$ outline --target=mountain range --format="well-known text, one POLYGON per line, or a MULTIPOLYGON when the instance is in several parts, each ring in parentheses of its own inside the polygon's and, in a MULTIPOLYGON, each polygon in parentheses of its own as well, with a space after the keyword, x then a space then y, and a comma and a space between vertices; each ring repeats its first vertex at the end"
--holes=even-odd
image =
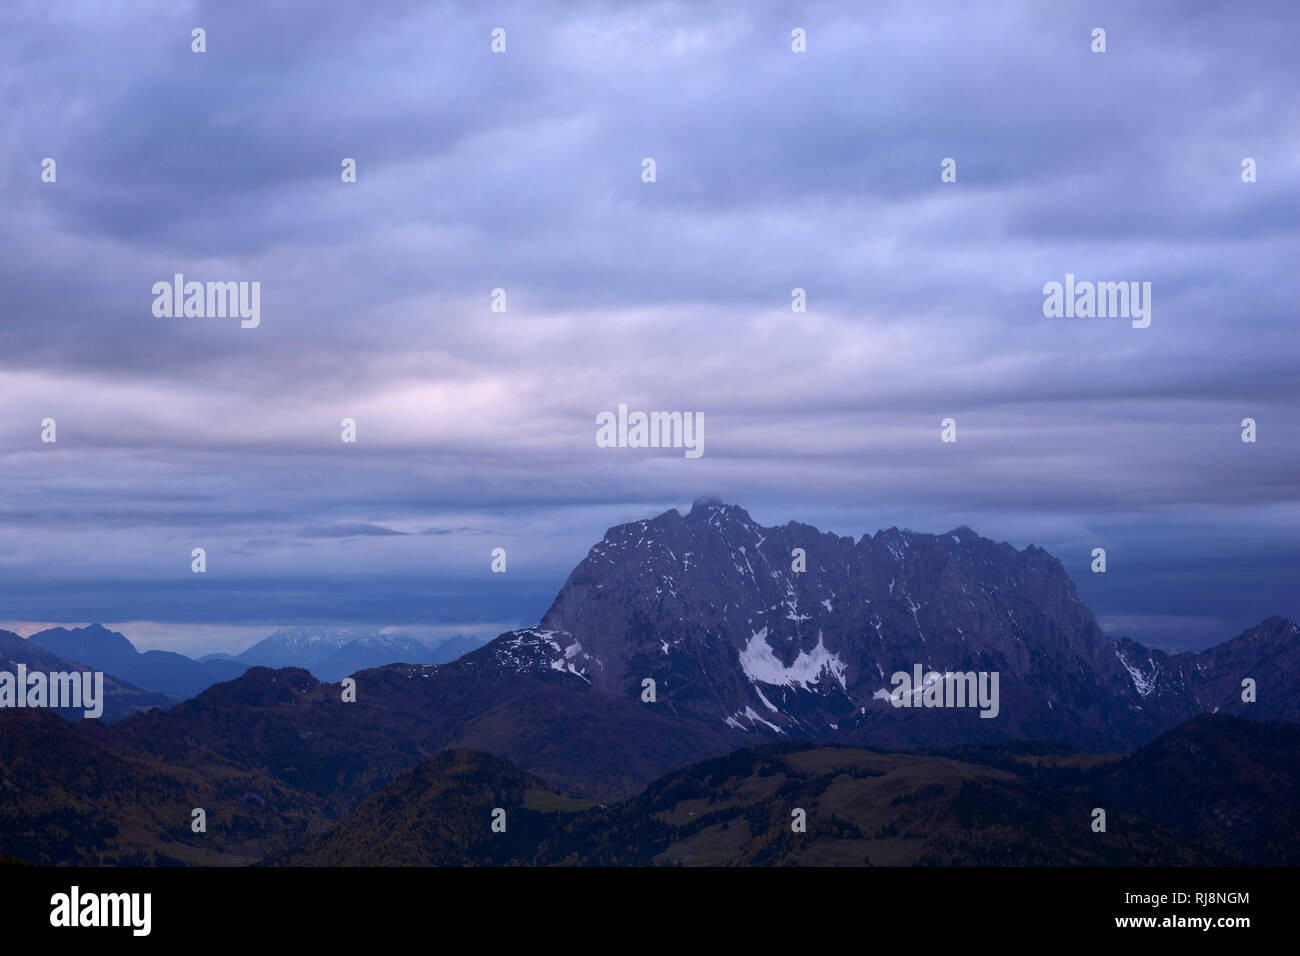
MULTIPOLYGON (((200 862, 281 858, 325 861, 343 856, 316 840, 407 774, 420 794, 437 785, 423 762, 442 751, 470 751, 502 761, 488 775, 550 812, 585 813, 574 800, 623 805, 684 768, 740 750, 795 749, 911 752, 1009 772, 1038 786, 1072 786, 1067 775, 1115 760, 1206 714, 1249 719, 1284 728, 1295 720, 1300 628, 1276 616, 1200 654, 1168 654, 1104 635, 1059 561, 1041 549, 993 542, 964 527, 939 535, 891 529, 854 540, 800 524, 760 527, 739 507, 705 499, 690 509, 611 528, 574 570, 537 626, 509 632, 447 664, 401 663, 356 671, 356 701, 301 667, 254 667, 171 708, 131 714, 112 726, 58 728, 39 722, 41 735, 76 734, 68 749, 99 748, 173 796, 202 791, 220 838, 193 839, 171 804, 119 833, 166 832, 168 841, 106 842, 96 858, 200 862), (890 703, 891 676, 922 670, 998 672, 1001 701, 992 720, 969 708, 896 708, 890 703), (1065 754, 1051 781, 974 759, 981 746, 1005 754, 1031 740, 1065 754), (1256 699, 1242 697, 1246 680, 1255 682, 1256 699)), ((1106 785, 1145 808, 1149 840, 1127 860, 1174 859, 1173 826, 1162 814, 1151 774, 1168 772, 1149 760, 1127 791, 1118 776, 1106 785)), ((1286 792, 1286 768, 1269 764, 1277 754, 1245 751, 1221 766, 1223 774, 1282 774, 1259 783, 1261 795, 1286 792)), ((0 790, 0 854, 36 860, 63 859, 47 848, 30 857, 5 836, 25 819, 18 809, 3 817, 6 794, 0 790)), ((287 634, 278 643, 305 646, 320 664, 358 639, 287 634)), ((1272 859, 1287 849, 1231 848, 1225 836, 1188 859, 1272 859)), ((567 852, 573 859, 667 861, 665 844, 651 856, 585 845, 567 852)), ((900 863, 947 859, 942 844, 921 855, 867 848, 862 855, 900 863)), ((143 812, 136 792, 97 803, 102 814, 143 812)), ((535 845, 490 854, 492 862, 552 859, 535 845)), ((1028 788, 1024 813, 1045 812, 1060 795, 1028 788)), ((462 754, 434 767, 476 773, 488 766, 462 754)), ((31 759, 19 727, 1 761, 31 759)), ((880 768, 863 755, 849 778, 864 781, 880 768)), ((987 800, 1013 799, 994 779, 987 800)), ((779 846, 756 862, 789 859, 779 846)), ((371 806, 366 828, 385 825, 371 806)), ((979 858, 969 845, 952 858, 979 858)), ((544 838, 581 842, 576 832, 544 838)), ((15 715, 0 711, 1 732, 15 715)), ((57 792, 58 774, 42 778, 57 792)))
MULTIPOLYGON (((26 640, 13 632, 0 630, 0 672, 18 674, 18 664, 25 665, 28 672, 83 672, 95 669, 80 662, 66 659, 26 640)), ((172 705, 177 698, 144 689, 105 673, 103 712, 99 719, 106 723, 121 719, 129 714, 172 705)), ((69 720, 83 720, 84 708, 74 708, 69 710, 56 709, 51 711, 69 720)), ((17 712, 7 709, 0 711, 0 715, 17 712)))
POLYGON ((311 626, 280 629, 238 655, 211 654, 197 660, 175 652, 156 650, 139 652, 127 637, 98 623, 79 628, 54 627, 34 633, 28 639, 31 644, 63 658, 112 675, 118 680, 167 695, 175 700, 193 697, 212 685, 238 677, 251 666, 302 667, 324 681, 338 681, 354 672, 395 662, 429 664, 448 663, 481 643, 463 634, 434 644, 398 634, 370 633, 340 628, 311 626))
POLYGON ((245 671, 247 666, 234 661, 197 661, 180 653, 158 650, 140 652, 126 637, 99 624, 73 629, 60 627, 43 630, 29 636, 28 642, 68 660, 73 660, 137 685, 180 698, 192 697, 216 682, 233 679, 245 671))

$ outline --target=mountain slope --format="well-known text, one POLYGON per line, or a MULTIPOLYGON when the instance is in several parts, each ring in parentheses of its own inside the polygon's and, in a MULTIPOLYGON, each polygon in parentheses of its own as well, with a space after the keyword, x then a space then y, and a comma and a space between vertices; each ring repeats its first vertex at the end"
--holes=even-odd
POLYGON ((437 753, 400 775, 379 793, 367 799, 340 824, 277 861, 277 865, 473 866, 529 862, 552 828, 551 815, 590 806, 547 792, 541 783, 507 761, 471 750, 453 749, 437 753), (494 810, 504 810, 504 832, 493 831, 494 810))
POLYGON ((246 670, 248 666, 237 662, 216 660, 201 662, 178 653, 155 650, 140 653, 127 638, 98 624, 77 629, 52 628, 31 635, 29 642, 68 660, 74 660, 96 669, 111 673, 138 686, 182 698, 191 697, 217 682, 233 679, 246 670))
POLYGON ((1224 715, 1203 715, 1160 736, 1122 761, 1095 771, 1087 782, 1109 805, 1126 807, 1132 814, 1156 821, 1192 842, 1217 846, 1235 858, 1267 865, 1295 865, 1300 862, 1300 723, 1250 721, 1224 715))
POLYGON ((587 865, 1294 865, 1300 861, 1300 829, 1295 828, 1300 725, 1206 715, 1127 757, 1082 754, 1057 745, 983 745, 949 753, 895 753, 785 742, 735 752, 669 773, 635 798, 611 807, 595 807, 544 792, 507 762, 462 750, 439 754, 398 777, 332 828, 280 860, 280 865, 448 865, 517 863, 587 865), (510 835, 490 833, 488 824, 492 807, 506 809, 510 835), (1093 808, 1107 809, 1106 832, 1093 831, 1093 808), (805 829, 796 833, 791 823, 796 810, 804 811, 805 829))
POLYGON ((648 781, 703 754, 723 753, 743 743, 743 735, 729 728, 682 721, 627 700, 602 697, 552 671, 533 674, 506 671, 464 658, 454 664, 431 667, 391 665, 357 674, 357 701, 344 703, 339 685, 321 683, 305 670, 253 668, 236 680, 218 685, 164 713, 142 714, 113 727, 114 739, 125 746, 183 765, 201 764, 213 755, 259 768, 291 787, 319 796, 333 812, 344 812, 427 754, 450 747, 473 747, 511 759, 554 786, 572 794, 610 800, 634 793, 648 781))
POLYGON ((1144 703, 1175 719, 1188 719, 1202 713, 1229 713, 1249 717, 1263 716, 1275 720, 1300 720, 1300 694, 1296 694, 1296 679, 1300 672, 1300 627, 1285 618, 1271 617, 1236 637, 1204 651, 1170 655, 1123 638, 1117 642, 1117 652, 1144 703), (1256 682, 1256 703, 1243 702, 1243 680, 1248 678, 1256 682))
POLYGON ((109 732, 92 721, 74 724, 46 711, 0 710, 0 854, 43 865, 239 865, 280 853, 326 822, 315 801, 260 772, 213 755, 191 767, 177 767, 148 754, 117 746, 109 732), (192 832, 192 810, 197 807, 207 811, 207 833, 192 832))
MULTIPOLYGON (((17 664, 24 664, 30 672, 81 672, 98 670, 81 662, 67 660, 36 645, 12 632, 0 630, 0 670, 17 675, 17 664)), ((165 708, 176 702, 174 697, 142 689, 105 672, 103 680, 103 712, 99 720, 107 723, 119 720, 128 715, 159 707, 165 708)), ((51 709, 51 712, 75 721, 84 720, 85 708, 51 709)))

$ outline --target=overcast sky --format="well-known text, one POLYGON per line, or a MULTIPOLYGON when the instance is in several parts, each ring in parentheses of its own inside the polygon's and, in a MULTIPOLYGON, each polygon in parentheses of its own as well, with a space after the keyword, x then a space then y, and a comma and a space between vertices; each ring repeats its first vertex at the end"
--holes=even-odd
POLYGON ((1300 260, 1300 100, 1296 95, 1300 6, 1203 3, 475 4, 296 2, 244 4, 5 2, 0 18, 0 623, 28 632, 41 623, 113 622, 144 647, 236 651, 280 625, 319 622, 484 635, 538 620, 568 573, 608 527, 716 494, 770 525, 798 520, 854 537, 895 525, 936 533, 965 523, 986 536, 1056 553, 1108 630, 1169 648, 1204 648, 1275 614, 1300 617, 1297 265, 1300 260), (705 452, 596 447, 595 416, 618 407, 703 412, 705 452), (261 322, 154 316, 152 286, 180 272, 188 279, 261 282, 261 322), (1152 282, 1152 322, 1043 316, 1043 284, 1078 279, 1152 282), (508 573, 489 573, 491 548, 507 548, 508 573), (1093 547, 1108 549, 1107 574, 1088 571, 1093 547), (191 548, 207 549, 207 574, 190 573, 191 548), (942 418, 957 420, 957 443, 940 442, 942 418), (57 420, 57 444, 41 443, 42 419, 57 420), (357 420, 357 443, 340 441, 342 418, 357 420), (341 182, 342 158, 357 160, 357 183, 341 182), (939 181, 943 158, 956 159, 957 182, 939 181), (1258 442, 1241 442, 1244 417, 1257 420, 1258 442), (206 29, 206 53, 191 52, 192 28, 206 29), (806 289, 807 312, 791 312, 793 288, 806 289), (1258 182, 1242 183, 1243 158, 1256 160, 1258 182), (792 29, 806 30, 806 54, 791 51, 792 29), (43 158, 56 160, 57 182, 41 182, 43 158), (495 27, 506 30, 506 53, 489 49, 495 27), (506 289, 506 312, 489 309, 494 288, 506 289), (1106 29, 1106 53, 1091 52, 1095 27, 1106 29), (656 182, 642 182, 642 159, 656 160, 656 182))

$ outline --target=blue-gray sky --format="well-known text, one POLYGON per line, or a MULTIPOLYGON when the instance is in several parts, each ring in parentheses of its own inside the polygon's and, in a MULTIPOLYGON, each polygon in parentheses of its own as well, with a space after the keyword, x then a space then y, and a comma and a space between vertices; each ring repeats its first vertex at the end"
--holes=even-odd
POLYGON ((894 525, 938 533, 964 523, 992 538, 1046 547, 1062 559, 1107 629, 1169 648, 1206 647, 1276 613, 1300 617, 1300 450, 1296 264, 1300 259, 1300 101, 1295 97, 1300 8, 1286 3, 342 3, 5 3, 0 29, 0 621, 26 631, 46 622, 114 621, 143 646, 234 651, 281 624, 332 622, 486 634, 538 619, 571 568, 608 527, 716 494, 769 524, 798 520, 853 536, 894 525), (1044 318, 1042 286, 1071 272, 1083 279, 1152 282, 1152 322, 1044 318), (704 412, 706 453, 596 447, 594 416, 617 407, 704 412), (261 282, 261 321, 155 318, 151 285, 180 271, 189 279, 261 282), (1107 548, 1108 574, 1088 573, 1091 548, 1107 548), (207 548, 207 575, 190 573, 191 548, 207 548), (490 574, 489 552, 507 548, 508 573, 490 574), (956 418, 958 442, 939 442, 939 421, 956 418), (358 421, 356 445, 339 441, 344 416, 358 421), (342 158, 357 159, 357 183, 340 182, 342 158), (790 311, 792 288, 807 289, 807 313, 790 311), (57 444, 40 442, 43 418, 57 420, 57 444), (1242 418, 1258 421, 1258 442, 1241 442, 1242 418), (957 160, 957 182, 939 181, 944 157, 957 160), (206 29, 207 52, 191 53, 192 28, 206 29), (507 312, 489 310, 492 289, 506 289, 507 312), (1242 158, 1256 160, 1258 182, 1242 183, 1242 158), (792 29, 806 30, 807 53, 791 52, 792 29), (57 182, 40 181, 44 157, 56 159, 57 182), (1091 52, 1095 27, 1107 30, 1107 52, 1091 52), (641 181, 643 158, 656 160, 657 182, 641 181), (489 49, 495 27, 506 30, 506 53, 489 49))

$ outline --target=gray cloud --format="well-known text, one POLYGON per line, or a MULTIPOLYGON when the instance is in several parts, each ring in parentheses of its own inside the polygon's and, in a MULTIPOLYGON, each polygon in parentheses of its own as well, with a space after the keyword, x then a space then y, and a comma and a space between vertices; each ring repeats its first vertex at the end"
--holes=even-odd
POLYGON ((337 525, 312 527, 302 529, 299 534, 305 538, 347 538, 361 536, 377 536, 402 535, 407 533, 378 525, 363 523, 349 523, 337 525))
MULTIPOLYGON (((486 550, 500 542, 530 589, 518 612, 536 614, 603 528, 715 492, 769 521, 804 520, 850 535, 897 523, 934 531, 957 525, 1058 552, 1104 619, 1173 645, 1225 637, 1270 613, 1300 614, 1294 587, 1300 342, 1293 331, 1300 232, 1294 60, 1300 12, 1277 4, 1060 3, 808 5, 672 4, 276 4, 253 19, 227 4, 147 4, 124 13, 91 4, 10 4, 0 36, 1 289, 0 344, 0 570, 13 582, 57 581, 23 598, 30 619, 72 619, 70 587, 81 619, 198 613, 156 589, 185 591, 189 548, 202 545, 267 620, 309 617, 336 574, 387 594, 372 605, 429 610, 427 598, 396 590, 394 573, 416 566, 446 582, 486 572, 486 550), (699 461, 594 447, 594 415, 618 404, 705 412, 707 452, 699 461), (1148 330, 1114 320, 1045 320, 1041 287, 1064 276, 1152 281, 1156 307, 1148 330), (150 286, 173 275, 262 282, 262 327, 244 331, 234 319, 155 319, 150 286), (1103 538, 1121 556, 1102 585, 1072 559, 1103 538), (958 444, 937 442, 939 418, 958 419, 958 444), (508 54, 489 53, 491 27, 508 28, 508 54), (791 27, 808 29, 808 54, 789 52, 791 27), (1093 26, 1108 29, 1109 53, 1088 51, 1093 26), (42 418, 58 420, 58 445, 38 442, 42 418), (39 182, 41 157, 58 159, 58 183, 39 182), (339 182, 341 157, 358 159, 358 183, 339 182), (208 53, 188 51, 194 25, 208 29, 208 53), (1260 442, 1241 444, 1239 421, 1257 419, 1260 442), (358 420, 358 444, 338 441, 343 417, 358 420), (957 158, 958 182, 939 183, 939 161, 957 158), (807 289, 809 313, 789 312, 793 287, 807 289), (1240 182, 1242 157, 1258 160, 1259 182, 1240 182), (658 161, 657 183, 639 181, 644 156, 658 161), (495 287, 507 289, 509 311, 488 311, 495 287)), ((193 604, 214 618, 232 613, 228 599, 193 604)))

